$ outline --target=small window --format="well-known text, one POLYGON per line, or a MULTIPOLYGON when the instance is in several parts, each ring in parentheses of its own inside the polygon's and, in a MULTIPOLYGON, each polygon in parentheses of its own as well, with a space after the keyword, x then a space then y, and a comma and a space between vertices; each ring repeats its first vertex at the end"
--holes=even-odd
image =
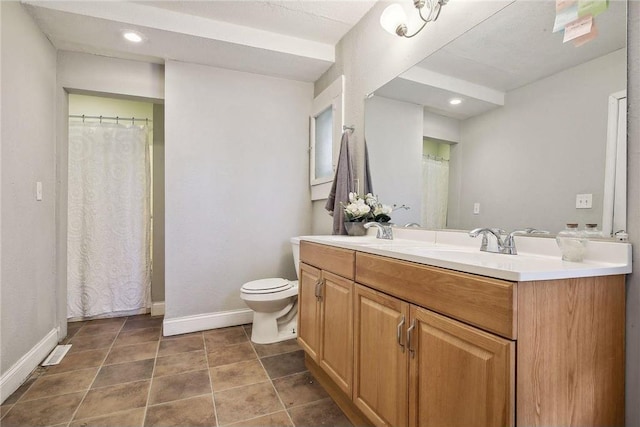
POLYGON ((327 199, 337 164, 343 121, 343 93, 344 77, 341 76, 314 99, 310 124, 310 181, 312 192, 312 200, 327 199))
POLYGON ((333 160, 332 156, 333 152, 333 108, 329 107, 314 118, 315 124, 315 150, 313 151, 314 157, 314 173, 313 180, 317 182, 328 179, 331 180, 333 173, 333 160))

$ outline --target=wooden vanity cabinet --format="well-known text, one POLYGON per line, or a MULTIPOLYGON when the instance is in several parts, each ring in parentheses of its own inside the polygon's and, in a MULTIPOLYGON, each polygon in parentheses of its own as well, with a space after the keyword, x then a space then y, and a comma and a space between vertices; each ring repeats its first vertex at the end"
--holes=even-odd
POLYGON ((353 401, 358 409, 377 426, 408 426, 408 360, 406 346, 406 326, 409 321, 409 304, 401 300, 357 284, 355 291, 354 336, 355 340, 354 353, 354 386, 353 401))
POLYGON ((412 305, 410 332, 411 342, 407 344, 409 363, 409 427, 475 426, 513 426, 514 419, 515 343, 497 336, 422 308, 412 305))
POLYGON ((318 245, 303 241, 301 245, 301 256, 299 293, 298 342, 308 355, 347 396, 351 397, 353 376, 353 301, 355 253, 348 250, 318 245), (311 261, 315 266, 306 263, 311 261))
POLYGON ((513 403, 514 371, 514 343, 510 341, 361 285, 357 284, 355 294, 355 341, 354 404, 377 426, 494 426, 508 426, 514 423, 513 403))
POLYGON ((298 298, 299 309, 298 324, 298 343, 303 349, 313 360, 317 361, 319 352, 320 342, 320 323, 321 313, 318 293, 318 288, 321 277, 321 270, 301 262, 300 267, 298 298))
POLYGON ((308 366, 355 425, 398 426, 514 426, 586 425, 615 426, 624 424, 625 275, 518 282, 506 281, 303 241, 301 245, 301 272, 299 324, 299 342, 307 353, 308 366))

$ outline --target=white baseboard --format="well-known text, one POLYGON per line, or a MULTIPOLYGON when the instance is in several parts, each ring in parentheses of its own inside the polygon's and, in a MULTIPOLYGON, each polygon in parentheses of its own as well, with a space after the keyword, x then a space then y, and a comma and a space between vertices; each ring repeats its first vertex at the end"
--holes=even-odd
POLYGON ((165 303, 166 302, 163 301, 159 302, 152 302, 151 309, 151 316, 157 316, 164 315, 165 313, 165 303))
POLYGON ((53 328, 46 336, 24 355, 6 372, 0 378, 0 402, 3 402, 22 385, 32 372, 58 344, 58 333, 57 328, 53 328))
POLYGON ((169 336, 194 332, 225 327, 241 325, 251 323, 253 319, 253 311, 250 309, 235 310, 174 318, 170 319, 165 318, 163 325, 163 336, 169 336))

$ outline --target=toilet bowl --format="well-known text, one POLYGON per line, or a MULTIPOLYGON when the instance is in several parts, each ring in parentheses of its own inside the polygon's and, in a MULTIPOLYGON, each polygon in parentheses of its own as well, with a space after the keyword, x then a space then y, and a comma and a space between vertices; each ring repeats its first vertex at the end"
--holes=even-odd
MULTIPOLYGON (((253 343, 264 344, 273 343, 290 339, 297 337, 298 287, 298 281, 293 281, 281 278, 268 278, 252 281, 244 284, 241 288, 241 297, 249 308, 253 309, 253 319, 251 339, 253 343)), ((299 273, 299 238, 292 238, 291 241, 296 271, 297 276, 299 273)))

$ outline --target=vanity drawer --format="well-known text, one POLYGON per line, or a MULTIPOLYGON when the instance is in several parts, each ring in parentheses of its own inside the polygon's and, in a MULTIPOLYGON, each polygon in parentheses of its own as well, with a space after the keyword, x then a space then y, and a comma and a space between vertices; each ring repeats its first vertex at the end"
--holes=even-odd
POLYGON ((420 306, 476 326, 509 339, 516 339, 516 283, 456 272, 444 269, 358 252, 356 256, 356 282, 420 306))
POLYGON ((301 241, 300 250, 300 258, 302 262, 333 273, 352 280, 354 279, 355 261, 355 251, 346 249, 323 245, 305 241, 301 241))

